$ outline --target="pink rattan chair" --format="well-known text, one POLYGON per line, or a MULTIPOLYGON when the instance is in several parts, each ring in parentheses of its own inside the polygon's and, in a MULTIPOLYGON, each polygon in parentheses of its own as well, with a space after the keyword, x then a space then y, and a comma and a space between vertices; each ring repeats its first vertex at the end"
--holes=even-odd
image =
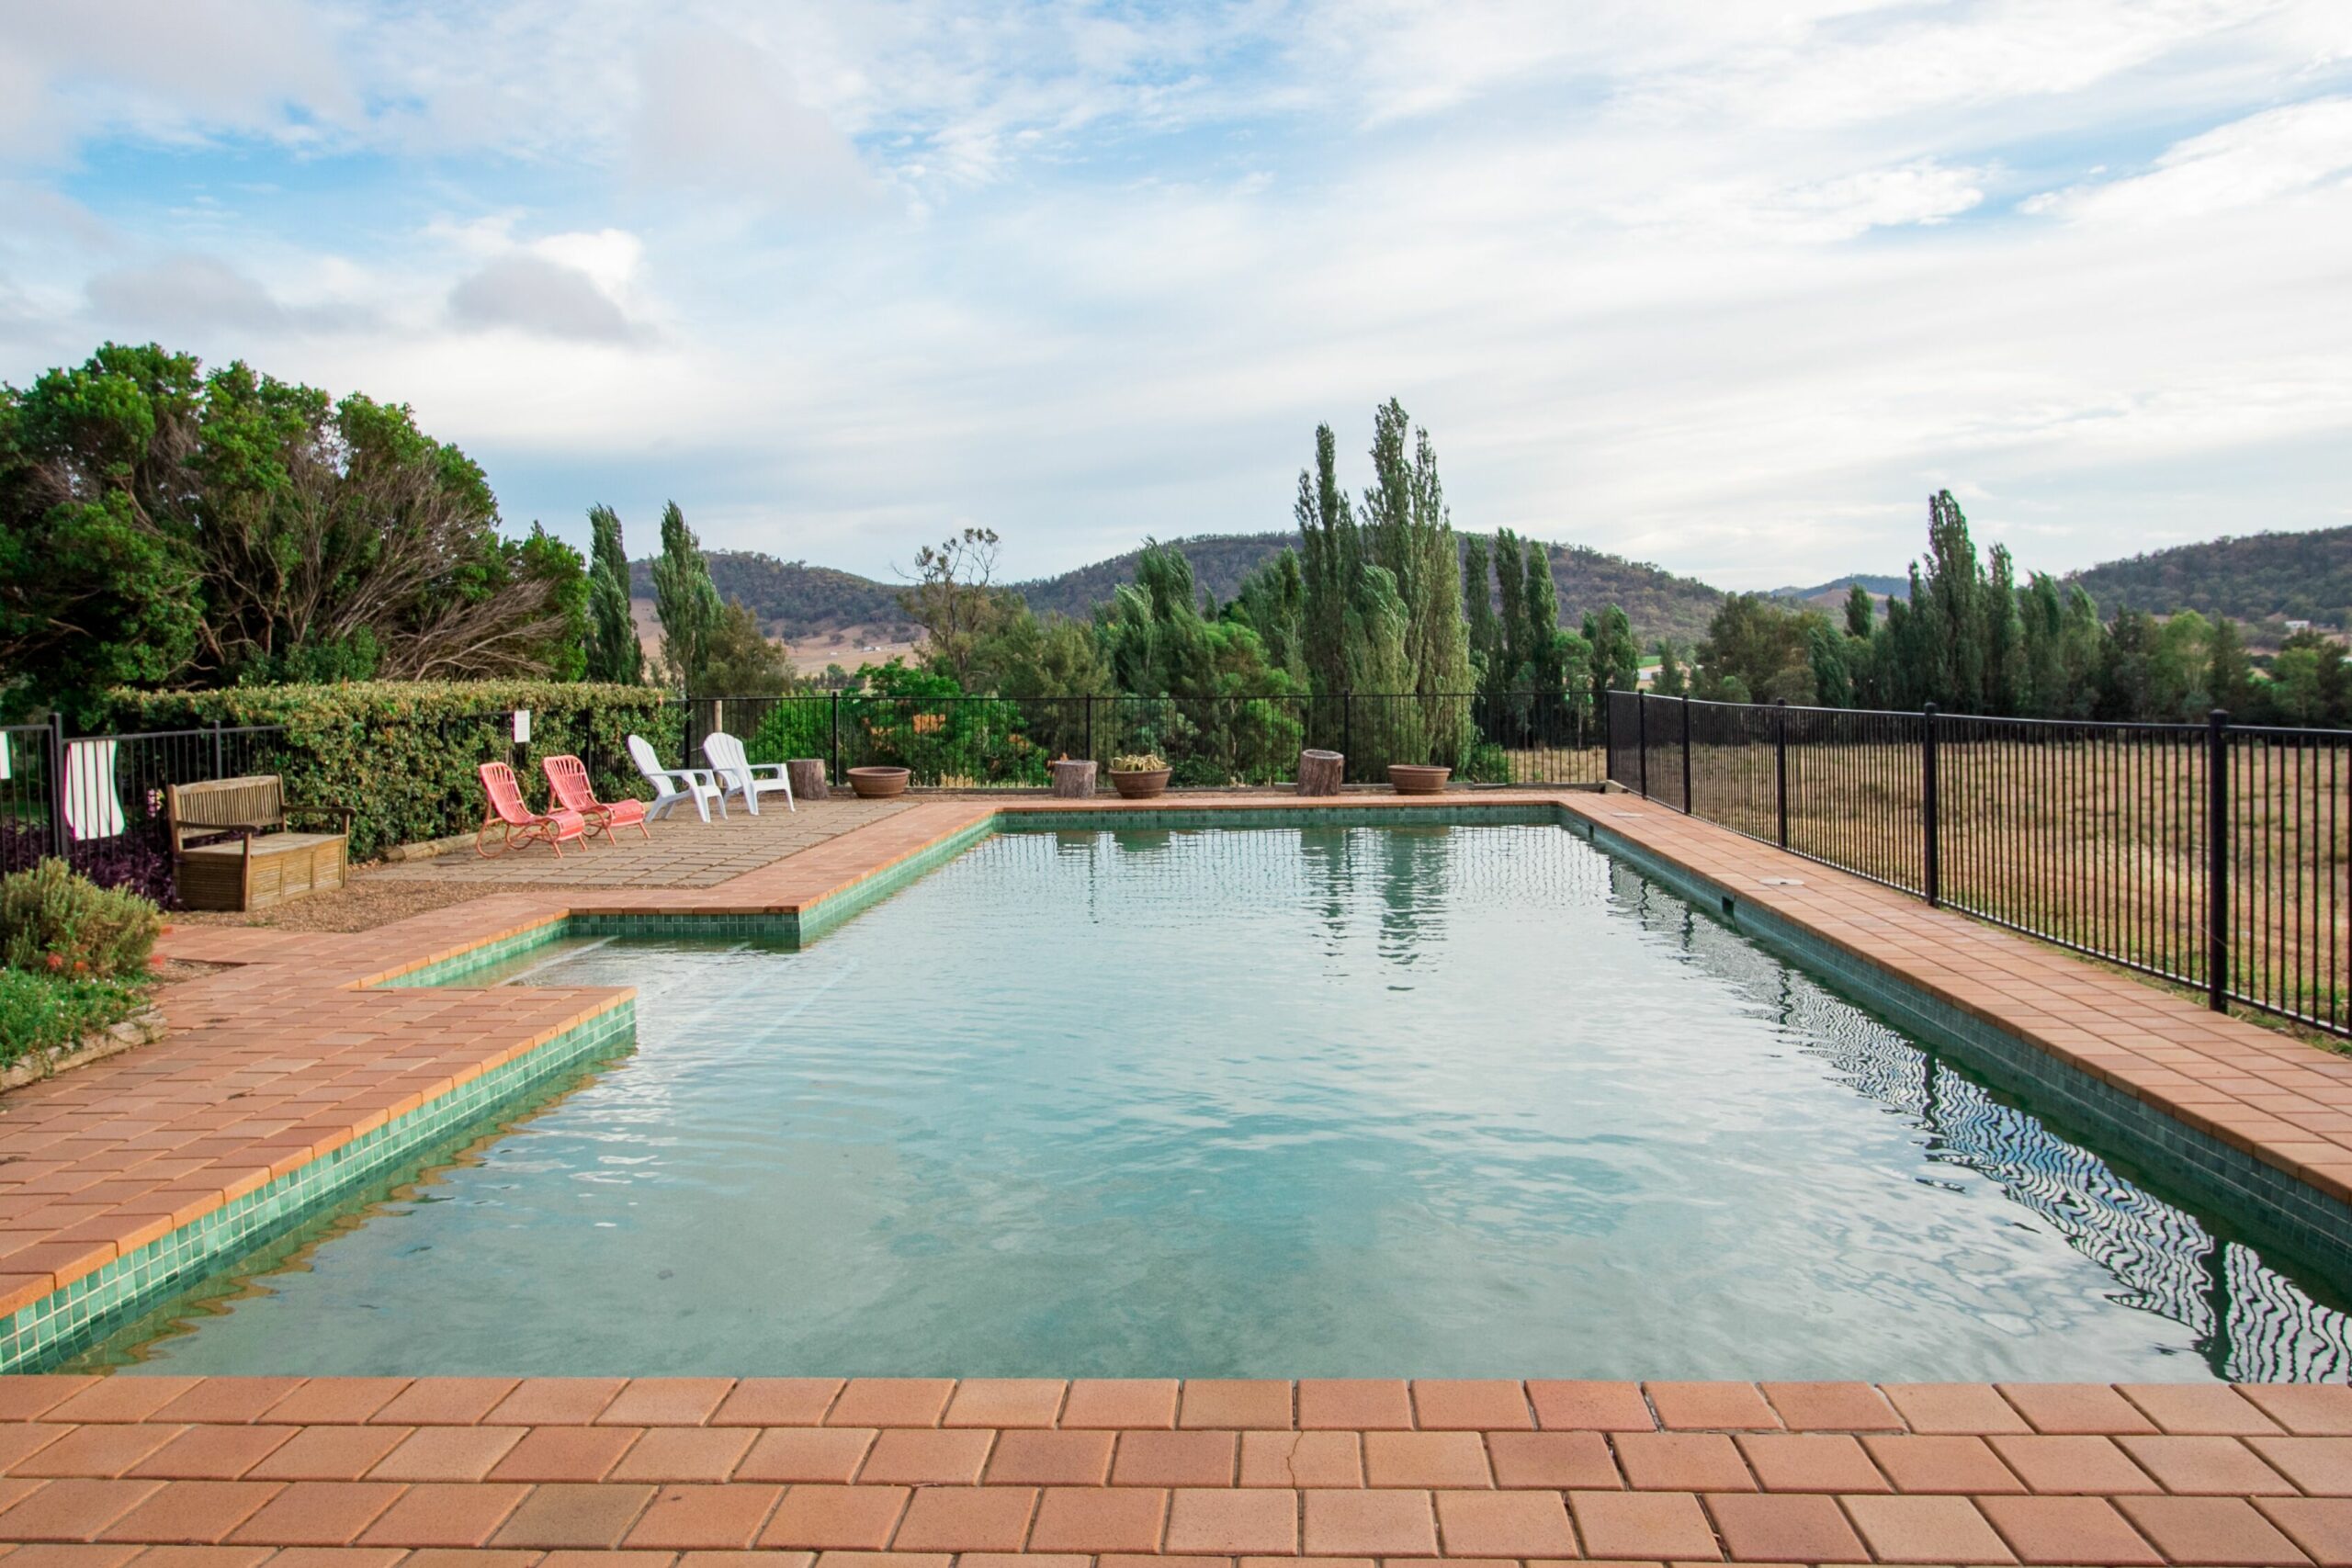
POLYGON ((560 859, 561 841, 584 840, 585 820, 579 812, 560 807, 548 814, 534 813, 526 804, 512 767, 503 761, 480 764, 478 772, 488 798, 488 807, 477 839, 477 853, 486 857, 536 842, 546 842, 560 859))
POLYGON ((577 813, 584 819, 589 834, 602 833, 610 843, 615 827, 636 825, 650 841, 646 803, 632 796, 607 803, 597 800, 585 765, 576 755, 558 754, 542 758, 542 768, 548 784, 552 801, 559 808, 577 813))

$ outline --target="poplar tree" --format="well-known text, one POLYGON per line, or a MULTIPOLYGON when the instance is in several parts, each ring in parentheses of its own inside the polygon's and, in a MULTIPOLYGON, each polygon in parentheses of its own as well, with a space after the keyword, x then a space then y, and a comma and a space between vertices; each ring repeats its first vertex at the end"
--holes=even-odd
POLYGON ((643 655, 631 609, 630 573, 620 521, 612 508, 600 504, 589 509, 593 540, 590 577, 590 634, 586 674, 592 680, 630 684, 643 682, 643 655))
POLYGON ((1482 536, 1473 534, 1465 538, 1462 559, 1463 589, 1474 671, 1480 689, 1491 693, 1506 689, 1505 657, 1499 621, 1496 614, 1487 540, 1482 536))
POLYGON ((695 683, 701 680, 708 664, 711 640, 724 609, 697 540, 674 501, 665 506, 661 525, 662 549, 652 568, 657 614, 663 630, 662 656, 668 675, 691 695, 695 683))
POLYGON ((1300 472, 1294 514, 1300 531, 1305 601, 1303 637, 1305 662, 1314 692, 1334 697, 1349 690, 1353 659, 1350 630, 1363 557, 1362 538, 1351 505, 1336 477, 1336 437, 1328 423, 1317 427, 1314 468, 1300 472))
POLYGON ((1869 639, 1875 632, 1877 616, 1875 602, 1868 590, 1859 581, 1850 584, 1845 606, 1845 619, 1846 634, 1850 637, 1869 639))
POLYGON ((1917 669, 1924 677, 1920 696, 1957 712, 1983 712, 1986 649, 1979 563, 1963 513, 1948 489, 1930 498, 1929 542, 1924 599, 1916 590, 1913 600, 1915 617, 1925 612, 1925 649, 1933 656, 1917 669))

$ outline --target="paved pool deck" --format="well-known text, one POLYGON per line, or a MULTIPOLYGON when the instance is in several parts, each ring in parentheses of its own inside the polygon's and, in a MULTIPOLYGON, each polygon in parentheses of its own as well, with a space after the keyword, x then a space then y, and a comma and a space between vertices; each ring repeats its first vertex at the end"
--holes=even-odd
MULTIPOLYGON (((2352 1562, 2352 1388, 2312 1387, 1419 1382, 1340 1383, 298 1379, 0 1378, 0 1543, 16 1563, 390 1568, 559 1562, 571 1550, 643 1551, 630 1568, 659 1568, 676 1553, 759 1549, 855 1567, 931 1568, 1011 1552, 1064 1560, 1258 1558, 1995 1562, 2352 1562)), ((196 1231, 622 1013, 627 990, 419 988, 380 983, 577 916, 802 917, 970 836, 1000 813, 1334 809, 1379 813, 1395 796, 1308 800, 1259 795, 1127 803, 929 798, 719 881, 684 886, 545 882, 356 934, 210 927, 175 930, 164 953, 227 966, 166 992, 167 1039, 0 1100, 0 1312, 28 1320, 196 1231)), ((1624 795, 1480 790, 1449 807, 1547 807, 2018 1041, 2336 1202, 2352 1196, 2352 1061, 1624 795)))

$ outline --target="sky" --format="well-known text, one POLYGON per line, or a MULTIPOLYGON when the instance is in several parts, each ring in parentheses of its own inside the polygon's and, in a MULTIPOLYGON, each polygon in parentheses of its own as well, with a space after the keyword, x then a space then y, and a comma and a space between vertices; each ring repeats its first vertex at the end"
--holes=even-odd
POLYGON ((381 5, 261 0, 0 0, 0 379, 18 385, 109 340, 148 341, 398 402, 485 466, 510 528, 538 520, 580 543, 592 502, 616 506, 642 555, 663 501, 677 500, 706 542, 888 576, 953 529, 995 528, 1005 577, 1045 575, 1161 536, 1283 529, 1318 422, 1336 428, 1346 481, 1362 489, 1374 408, 1393 395, 1431 433, 1456 527, 1585 544, 1742 589, 1895 570, 1923 547, 1928 494, 1945 488, 2028 568, 2059 570, 2225 534, 2352 525, 2352 9, 2344 0, 1234 0, 1228 4, 959 4, 950 0, 411 0, 381 5))

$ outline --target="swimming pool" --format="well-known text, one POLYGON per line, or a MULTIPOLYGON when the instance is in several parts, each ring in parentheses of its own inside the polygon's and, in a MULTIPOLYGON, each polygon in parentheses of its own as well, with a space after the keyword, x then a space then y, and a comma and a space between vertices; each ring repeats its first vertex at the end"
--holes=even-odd
POLYGON ((1983 1380, 2343 1377, 2352 1365, 2342 1297, 2085 1145, 1558 826, 1001 832, 801 952, 749 943, 590 940, 540 952, 467 984, 637 985, 639 1049, 555 1103, 390 1200, 344 1214, 119 1333, 88 1359, 193 1372, 1757 1376, 1983 1380))

